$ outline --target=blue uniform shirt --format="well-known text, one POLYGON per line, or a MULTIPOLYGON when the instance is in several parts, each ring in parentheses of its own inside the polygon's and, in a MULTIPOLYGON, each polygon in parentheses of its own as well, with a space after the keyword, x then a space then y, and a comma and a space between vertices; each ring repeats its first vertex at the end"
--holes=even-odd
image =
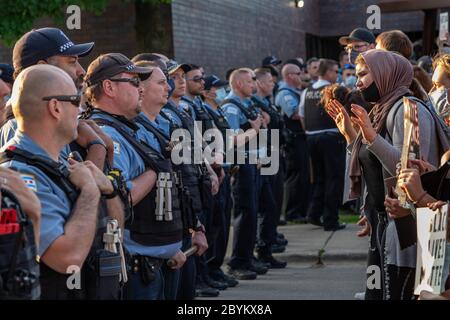
MULTIPOLYGON (((160 153, 161 153, 161 147, 159 143, 159 141, 153 133, 147 130, 140 124, 136 122, 139 127, 140 125, 142 133, 140 134, 145 142, 156 150, 160 153)), ((141 112, 138 116, 138 118, 156 128, 158 128, 158 125, 153 121, 148 118, 145 114, 141 112)))
POLYGON ((184 96, 180 101, 179 106, 179 110, 182 110, 189 114, 195 121, 196 119, 196 114, 193 107, 192 106, 193 103, 197 103, 196 98, 193 100, 186 96, 184 96))
MULTIPOLYGON (((171 110, 167 108, 164 108, 160 111, 163 113, 176 125, 180 127, 182 127, 182 122, 181 120, 176 113, 171 110)), ((172 101, 168 102, 172 105, 173 105, 178 109, 179 109, 179 107, 175 105, 176 104, 172 101)))
MULTIPOLYGON (((230 128, 236 131, 240 129, 241 125, 242 125, 249 121, 238 107, 231 103, 227 103, 222 106, 221 107, 229 125, 230 125, 230 128)), ((250 99, 242 99, 231 91, 229 95, 225 99, 232 99, 238 101, 246 107, 250 107, 251 103, 250 99)))
MULTIPOLYGON (((65 192, 42 171, 37 168, 18 161, 8 161, 1 166, 10 168, 20 173, 22 178, 27 186, 35 192, 40 201, 41 205, 40 239, 39 254, 41 257, 53 242, 59 237, 64 234, 64 227, 71 213, 74 204, 71 203, 65 192)), ((2 148, 2 152, 7 147, 12 145, 32 153, 35 155, 51 159, 47 152, 44 150, 35 142, 31 138, 20 131, 16 131, 15 136, 2 148)))
POLYGON ((275 104, 281 108, 283 113, 287 115, 290 118, 297 113, 300 100, 300 92, 295 88, 289 86, 284 82, 280 86, 278 93, 275 99, 275 104), (291 90, 298 93, 297 95, 290 91, 291 90), (280 90, 284 88, 288 88, 289 90, 280 90))
MULTIPOLYGON (((6 123, 5 123, 3 127, 0 128, 0 148, 1 148, 7 144, 15 135, 17 130, 17 123, 16 119, 11 119, 6 123)), ((61 152, 60 158, 61 156, 63 159, 67 159, 71 151, 69 145, 66 145, 61 152)))
MULTIPOLYGON (((112 138, 114 146, 114 167, 121 170, 124 178, 127 182, 127 186, 131 189, 133 186, 131 181, 145 172, 146 170, 143 160, 135 150, 118 131, 109 126, 101 126, 102 129, 112 138)), ((124 232, 124 243, 130 254, 136 254, 167 259, 175 255, 181 247, 181 242, 162 246, 154 246, 150 247, 141 245, 131 240, 130 233, 127 229, 124 232)), ((143 140, 149 143, 147 131, 139 125, 140 128, 135 134, 131 128, 124 126, 124 129, 136 136, 139 140, 143 140)), ((110 119, 108 115, 102 114, 95 114, 91 117, 95 119, 99 118, 110 119)))

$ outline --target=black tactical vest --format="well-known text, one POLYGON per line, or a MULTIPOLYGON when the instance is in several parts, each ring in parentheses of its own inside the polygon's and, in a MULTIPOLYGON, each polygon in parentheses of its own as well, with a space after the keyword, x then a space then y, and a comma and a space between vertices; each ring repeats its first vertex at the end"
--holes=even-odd
POLYGON ((223 113, 219 107, 218 112, 217 114, 215 111, 205 108, 213 120, 215 125, 222 135, 224 140, 224 144, 226 147, 226 136, 227 130, 231 129, 223 113))
POLYGON ((305 116, 304 114, 305 129, 308 131, 315 131, 329 129, 335 129, 336 125, 332 119, 327 113, 324 108, 320 103, 322 95, 322 89, 327 86, 323 86, 316 89, 312 88, 308 88, 306 92, 305 99, 305 116))
POLYGON ((144 246, 159 246, 179 242, 182 238, 182 231, 183 227, 177 188, 176 186, 178 179, 172 168, 171 163, 161 154, 143 141, 139 141, 135 136, 125 129, 127 127, 131 129, 135 132, 140 128, 137 125, 121 116, 112 115, 96 108, 92 115, 99 114, 106 116, 105 118, 92 118, 99 125, 107 125, 117 130, 140 156, 146 167, 154 171, 158 174, 156 185, 138 204, 134 205, 132 218, 126 221, 126 229, 130 230, 130 235, 132 240, 144 246))
POLYGON ((39 267, 37 261, 37 250, 34 237, 33 225, 30 219, 22 210, 18 200, 12 193, 5 189, 1 189, 1 197, 0 228, 2 228, 0 235, 0 300, 34 300, 39 299, 40 295, 39 276, 39 267))
POLYGON ((191 101, 185 97, 181 97, 182 100, 190 105, 194 111, 195 115, 197 121, 201 121, 202 123, 202 136, 207 130, 215 128, 214 127, 214 122, 212 118, 208 112, 206 111, 204 107, 200 105, 201 101, 191 101))

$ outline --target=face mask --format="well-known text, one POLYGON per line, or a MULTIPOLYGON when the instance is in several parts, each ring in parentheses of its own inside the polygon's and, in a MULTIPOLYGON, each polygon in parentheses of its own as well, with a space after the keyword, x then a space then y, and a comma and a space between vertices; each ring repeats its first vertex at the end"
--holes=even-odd
POLYGON ((351 49, 348 55, 350 63, 353 64, 355 64, 356 59, 360 53, 361 52, 354 51, 356 50, 351 49))
POLYGON ((225 88, 221 88, 216 91, 216 98, 215 100, 217 104, 221 104, 225 99, 228 94, 225 88))
POLYGON ((364 89, 360 90, 363 97, 365 101, 370 102, 376 102, 380 100, 380 94, 376 85, 374 81, 370 86, 364 89))
POLYGON ((356 86, 357 78, 356 76, 352 75, 351 75, 344 80, 344 85, 348 88, 354 88, 356 86))

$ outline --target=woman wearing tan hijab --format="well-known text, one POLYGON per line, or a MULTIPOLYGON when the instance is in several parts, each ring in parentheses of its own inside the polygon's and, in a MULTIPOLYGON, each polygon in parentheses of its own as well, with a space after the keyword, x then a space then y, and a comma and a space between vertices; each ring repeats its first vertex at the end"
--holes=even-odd
MULTIPOLYGON (((400 159, 403 140, 403 107, 401 99, 412 94, 409 88, 413 79, 413 68, 407 59, 398 54, 381 50, 369 50, 358 57, 356 61, 357 87, 366 101, 373 105, 367 112, 362 106, 352 105, 350 116, 340 104, 333 100, 328 106, 329 113, 346 139, 351 157, 349 176, 351 183, 351 197, 355 198, 364 195, 363 217, 359 222, 363 227, 358 236, 371 235, 368 265, 372 271, 368 274, 371 284, 366 290, 366 299, 412 299, 416 259, 416 249, 414 245, 401 249, 394 220, 389 217, 384 205, 386 193, 384 179, 396 176, 396 167, 400 159), (382 279, 373 279, 377 273, 372 270, 378 270, 382 279)), ((438 151, 435 125, 431 115, 424 105, 418 103, 420 133, 420 154, 433 164, 438 164, 438 151)))

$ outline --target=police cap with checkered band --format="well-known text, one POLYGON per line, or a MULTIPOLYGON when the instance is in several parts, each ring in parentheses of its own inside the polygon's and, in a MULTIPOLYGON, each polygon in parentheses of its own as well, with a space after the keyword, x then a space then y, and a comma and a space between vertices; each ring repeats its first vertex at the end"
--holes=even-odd
POLYGON ((92 50, 94 46, 94 42, 75 44, 66 36, 62 30, 55 28, 45 27, 47 28, 34 29, 23 35, 16 43, 13 50, 13 63, 15 70, 20 70, 36 64, 41 60, 45 60, 53 56, 73 56, 82 57, 88 55, 92 50))

